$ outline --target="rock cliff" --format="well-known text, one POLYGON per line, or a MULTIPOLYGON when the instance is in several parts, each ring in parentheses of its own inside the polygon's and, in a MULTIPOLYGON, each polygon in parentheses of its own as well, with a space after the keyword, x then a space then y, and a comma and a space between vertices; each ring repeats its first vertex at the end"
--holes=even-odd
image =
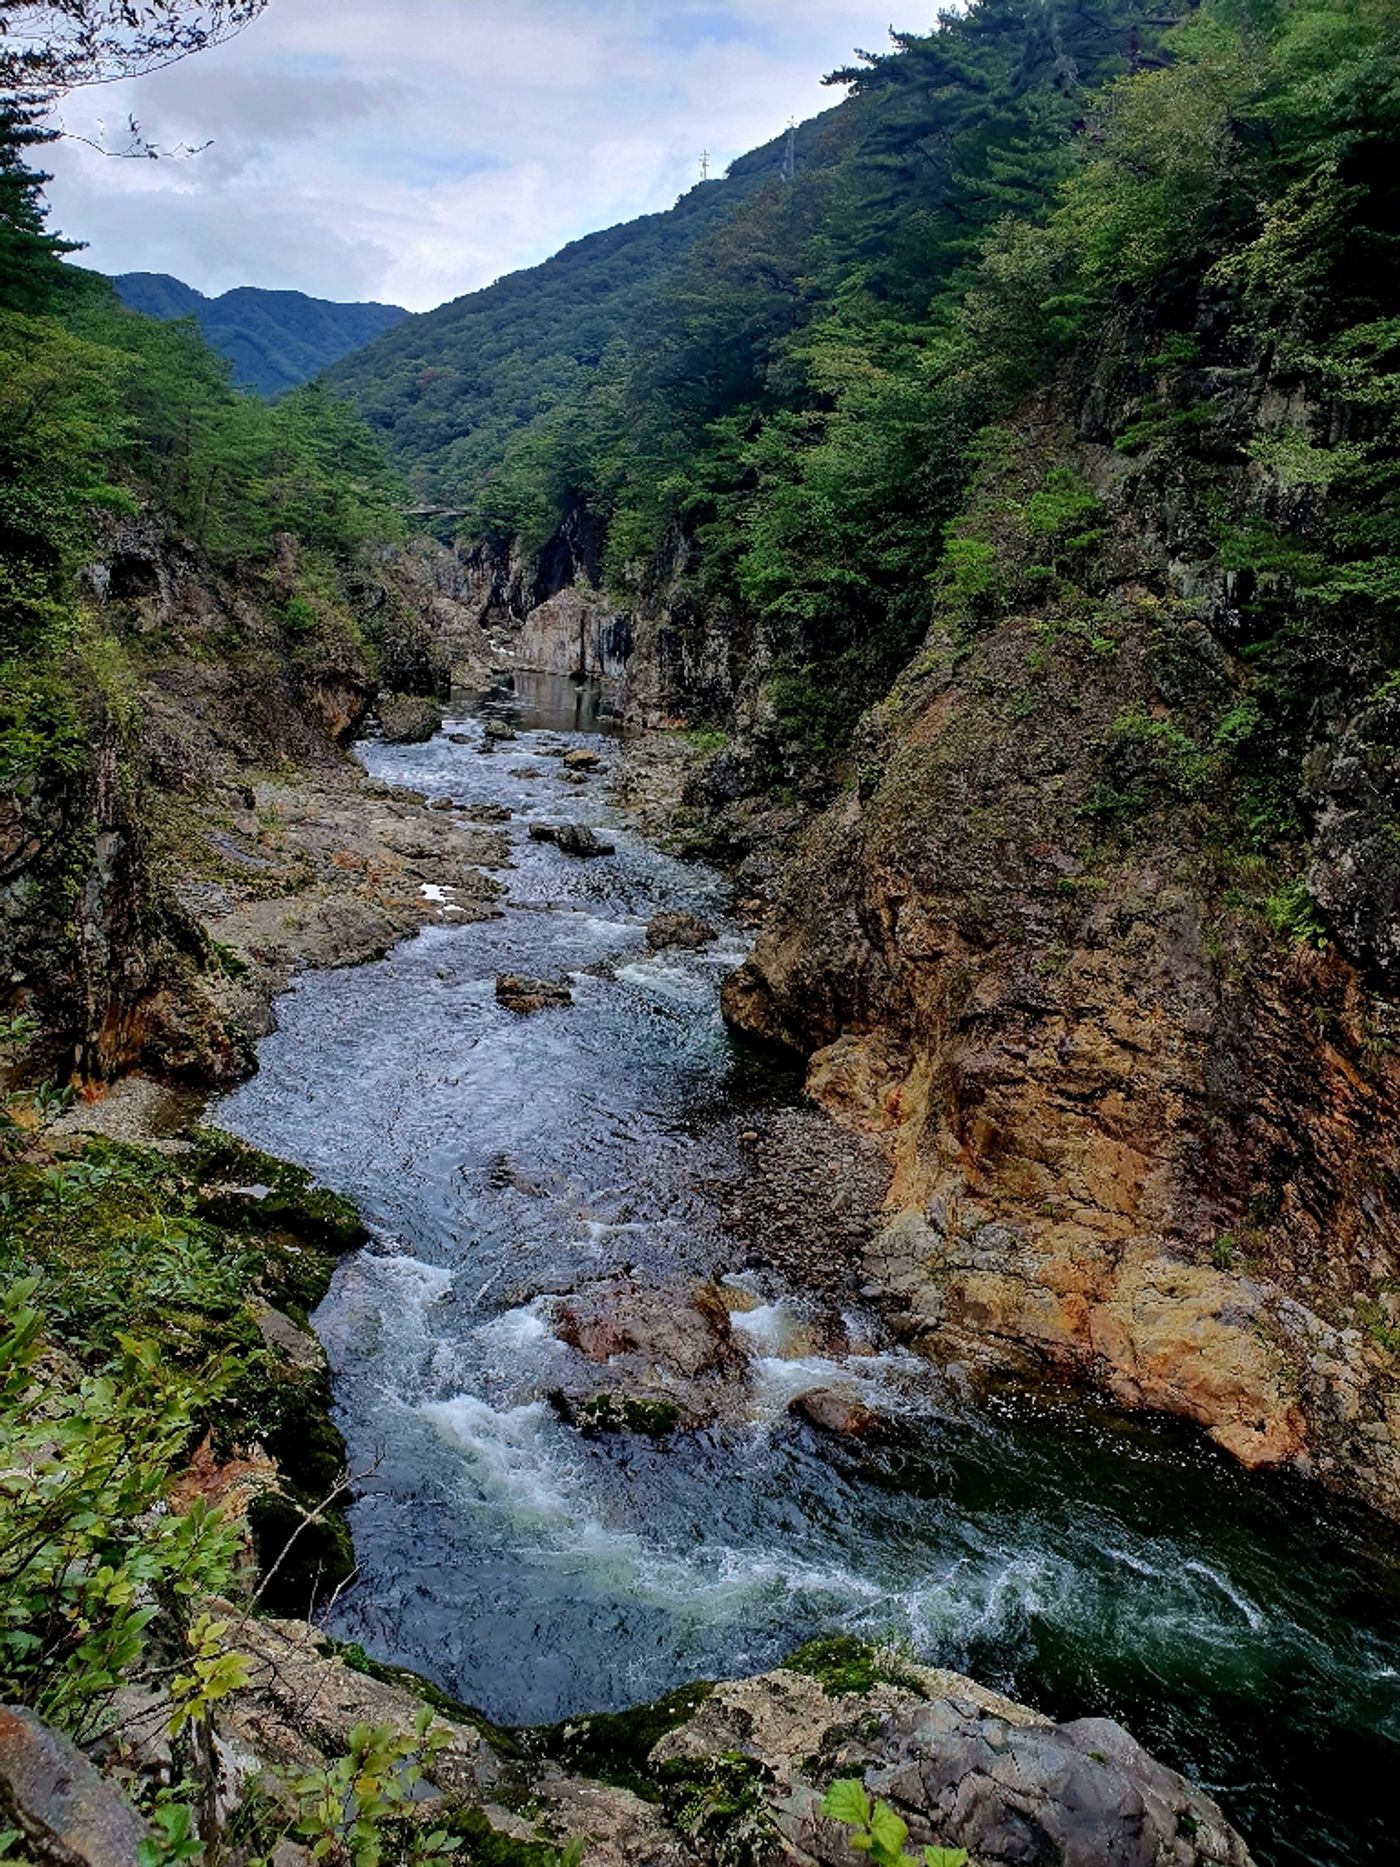
MULTIPOLYGON (((1168 456, 1115 451, 1096 378, 1068 417, 1062 401, 1025 411, 975 490, 960 535, 978 547, 942 590, 928 642, 858 735, 845 788, 806 832, 751 959, 727 984, 724 1007, 733 1024, 805 1054, 810 1093, 845 1120, 886 1137, 892 1162, 891 1221, 865 1266, 926 1352, 995 1369, 1064 1369, 1100 1382, 1121 1401, 1185 1415, 1250 1466, 1296 1462, 1393 1514, 1400 1513, 1400 1149, 1392 1114, 1400 1082, 1388 961, 1395 904, 1381 705, 1332 697, 1309 715, 1299 744, 1276 741, 1264 781, 1236 757, 1237 736, 1259 707, 1240 583, 1203 544, 1198 489, 1168 456), (1307 883, 1284 881, 1248 830, 1266 782, 1317 811, 1307 883)), ((1260 371, 1235 419, 1267 430, 1283 403, 1260 371)), ((1226 495, 1245 513, 1288 495, 1247 466, 1226 495)))

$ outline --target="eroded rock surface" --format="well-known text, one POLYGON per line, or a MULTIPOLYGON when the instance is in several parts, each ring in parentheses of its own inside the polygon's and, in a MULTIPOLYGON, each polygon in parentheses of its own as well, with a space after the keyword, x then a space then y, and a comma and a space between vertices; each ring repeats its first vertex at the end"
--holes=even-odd
POLYGON ((1400 1359, 1382 1322, 1400 1271, 1400 1141, 1393 1119, 1400 1069, 1384 1038, 1394 1020, 1340 953, 1279 944, 1261 914, 1230 907, 1206 819, 1187 812, 1152 722, 1172 704, 1177 731, 1205 739, 1233 691, 1230 658, 1191 612, 1126 585, 1097 622, 1111 655, 1031 618, 1005 621, 968 644, 937 632, 866 729, 859 785, 826 809, 808 833, 750 961, 726 983, 724 1006, 734 1024, 806 1054, 809 1091, 844 1122, 885 1142, 893 1169, 889 1224, 865 1254, 865 1274, 890 1297, 903 1332, 936 1356, 1020 1372, 1050 1366, 1088 1375, 1124 1401, 1184 1414, 1250 1465, 1297 1462, 1393 1513, 1400 1510, 1400 1359), (1132 835, 1106 833, 1098 815, 1104 796, 1133 798, 1132 835))

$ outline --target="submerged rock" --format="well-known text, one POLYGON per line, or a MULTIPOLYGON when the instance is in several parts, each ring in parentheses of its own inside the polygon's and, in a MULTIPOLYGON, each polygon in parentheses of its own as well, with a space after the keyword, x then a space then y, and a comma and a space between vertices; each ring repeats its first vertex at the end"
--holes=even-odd
POLYGON ((635 1433, 654 1438, 666 1437, 682 1423, 683 1411, 679 1404, 669 1399, 623 1392, 605 1391, 582 1395, 556 1388, 548 1396, 551 1407, 561 1418, 588 1436, 609 1433, 635 1433))
POLYGON ((698 949, 712 942, 718 937, 716 929, 698 917, 686 911, 661 911, 652 917, 647 926, 646 937, 648 946, 654 950, 662 950, 668 948, 698 949))
POLYGON ((497 975, 495 990, 496 1000, 506 1009, 519 1014, 527 1014, 549 1007, 566 1006, 573 1003, 572 992, 568 986, 558 982, 514 974, 497 975))
POLYGON ((387 742, 397 744, 421 743, 430 739, 443 728, 443 715, 436 701, 424 696, 391 693, 381 695, 377 703, 377 711, 382 734, 387 742))

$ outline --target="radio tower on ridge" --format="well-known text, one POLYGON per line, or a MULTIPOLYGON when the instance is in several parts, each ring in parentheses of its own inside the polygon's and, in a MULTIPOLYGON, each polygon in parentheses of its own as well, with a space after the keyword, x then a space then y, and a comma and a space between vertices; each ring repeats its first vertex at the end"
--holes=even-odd
POLYGON ((701 154, 700 165, 701 179, 702 183, 708 181, 709 177, 710 158, 708 149, 704 149, 701 154))

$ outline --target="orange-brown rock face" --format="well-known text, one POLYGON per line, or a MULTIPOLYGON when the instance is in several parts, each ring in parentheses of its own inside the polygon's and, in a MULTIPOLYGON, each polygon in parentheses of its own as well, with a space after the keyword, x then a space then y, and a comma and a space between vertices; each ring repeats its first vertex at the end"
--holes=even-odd
POLYGON ((1061 1367, 1093 1378, 1125 1402, 1190 1417, 1250 1466, 1297 1461, 1392 1513, 1400 1513, 1400 1319, 1400 1140, 1389 1012, 1334 950, 1282 941, 1259 910, 1260 876, 1229 848, 1225 767, 1202 750, 1239 694, 1240 670, 1187 608, 1128 585, 1100 605, 1090 629, 1019 617, 963 644, 935 637, 875 719, 860 752, 860 782, 813 825, 752 958, 726 985, 726 1013, 736 1025, 806 1052, 811 1093, 843 1119, 886 1135, 892 1156, 891 1222, 870 1253, 868 1273, 900 1302, 907 1331, 931 1354, 1001 1368, 1061 1367))

